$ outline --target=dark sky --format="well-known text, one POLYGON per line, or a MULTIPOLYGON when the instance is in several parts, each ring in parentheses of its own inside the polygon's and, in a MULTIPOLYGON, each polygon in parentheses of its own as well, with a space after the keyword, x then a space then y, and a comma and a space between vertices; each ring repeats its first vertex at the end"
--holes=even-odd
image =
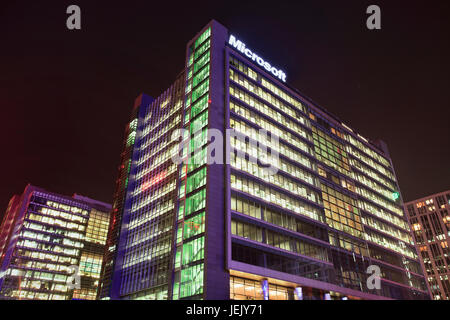
POLYGON ((369 138, 381 138, 388 144, 405 201, 450 188, 449 107, 450 77, 450 1, 288 1, 182 1, 62 1, 3 1, 0 5, 0 118, 2 161, 0 192, 0 213, 4 211, 11 195, 22 192, 28 182, 52 191, 70 195, 75 192, 111 203, 125 124, 128 120, 135 97, 142 91, 156 97, 171 84, 184 65, 185 44, 213 17, 271 62, 287 72, 289 83, 369 138), (369 31, 366 27, 366 7, 371 4, 379 4, 382 15, 382 31, 369 31), (66 7, 72 4, 80 5, 82 14, 82 31, 66 30, 66 7))

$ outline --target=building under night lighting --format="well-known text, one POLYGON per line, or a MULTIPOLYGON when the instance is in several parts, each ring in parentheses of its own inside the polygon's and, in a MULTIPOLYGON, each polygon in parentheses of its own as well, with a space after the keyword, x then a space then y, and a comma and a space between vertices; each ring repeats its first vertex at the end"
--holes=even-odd
POLYGON ((107 204, 85 197, 76 194, 72 197, 55 194, 34 186, 28 185, 22 195, 15 195, 11 199, 1 225, 0 234, 0 299, 67 300, 73 299, 92 300, 96 299, 104 251, 107 237, 111 206, 107 204))
POLYGON ((405 203, 405 210, 408 214, 410 223, 412 227, 414 239, 423 269, 426 273, 429 288, 433 299, 438 300, 450 300, 450 214, 450 190, 443 192, 409 202, 405 203))
POLYGON ((429 299, 425 280, 411 234, 391 159, 385 144, 368 140, 334 116, 288 85, 289 74, 280 61, 272 61, 256 48, 247 47, 237 34, 231 35, 225 27, 212 21, 187 44, 184 70, 169 89, 156 99, 141 95, 136 101, 131 120, 127 126, 113 206, 112 220, 100 286, 100 299, 368 299, 429 299), (208 137, 213 132, 224 132, 234 128, 235 135, 230 138, 231 148, 214 148, 208 137), (379 266, 381 273, 381 289, 368 289, 366 269, 371 265, 379 266), (213 150, 222 150, 229 159, 228 164, 210 163, 213 150), (174 129, 187 129, 179 140, 172 139, 174 129), (178 164, 171 159, 181 151, 185 163, 178 164), (276 169, 276 174, 268 174, 267 164, 276 169), (271 154, 265 158, 262 146, 271 154), (264 135, 260 129, 265 129, 270 135, 264 135))

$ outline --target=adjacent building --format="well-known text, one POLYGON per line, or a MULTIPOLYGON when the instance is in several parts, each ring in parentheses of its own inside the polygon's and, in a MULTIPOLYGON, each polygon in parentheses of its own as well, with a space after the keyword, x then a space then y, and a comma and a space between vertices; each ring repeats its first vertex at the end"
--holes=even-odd
POLYGON ((394 169, 386 144, 381 141, 371 141, 289 85, 289 73, 260 52, 250 47, 213 19, 187 44, 184 69, 171 87, 155 99, 142 94, 136 101, 130 122, 127 126, 108 242, 110 251, 103 267, 100 299, 429 299, 426 283, 410 231, 394 169), (380 286, 368 286, 372 272, 367 270, 379 270, 380 286))
POLYGON ((414 237, 415 243, 423 269, 425 270, 429 288, 433 299, 438 300, 450 300, 450 251, 449 247, 450 243, 450 190, 435 194, 405 203, 405 210, 408 214, 414 237))
POLYGON ((184 89, 184 73, 181 73, 174 84, 156 100, 142 93, 136 100, 130 120, 126 127, 120 160, 119 177, 116 182, 110 226, 99 292, 99 299, 109 299, 112 292, 131 292, 129 299, 168 299, 169 267, 171 260, 171 247, 173 234, 174 210, 177 200, 178 165, 173 164, 170 157, 175 144, 170 142, 172 131, 182 126, 182 120, 184 89), (142 292, 136 292, 135 288, 127 289, 129 276, 137 274, 141 276, 138 286, 152 289, 142 292), (115 279, 124 279, 112 282, 115 269, 115 279), (132 264, 123 261, 134 260, 132 264), (119 289, 123 282, 124 289, 119 289))
POLYGON ((72 299, 91 300, 96 299, 101 269, 109 225, 111 206, 105 203, 75 194, 71 197, 58 194, 28 184, 22 194, 13 196, 9 203, 0 228, 0 299, 47 300, 68 300, 72 299))
POLYGON ((138 119, 138 115, 141 105, 149 104, 152 98, 142 95, 136 99, 135 105, 132 111, 131 118, 125 129, 122 150, 120 157, 120 163, 118 169, 118 177, 116 181, 111 214, 110 219, 108 235, 101 274, 101 281, 99 285, 98 298, 102 299, 108 296, 111 289, 111 280, 117 249, 119 238, 126 193, 128 186, 128 179, 131 167, 131 158, 135 143, 136 134, 138 119))

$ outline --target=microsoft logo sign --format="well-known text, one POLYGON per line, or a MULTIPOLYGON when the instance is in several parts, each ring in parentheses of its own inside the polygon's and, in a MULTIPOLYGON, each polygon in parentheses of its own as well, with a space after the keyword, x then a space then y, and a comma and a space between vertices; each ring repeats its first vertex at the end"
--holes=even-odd
POLYGON ((271 72, 274 76, 278 78, 284 82, 286 82, 286 74, 282 70, 272 66, 269 62, 266 61, 251 50, 246 47, 245 43, 239 40, 234 36, 230 34, 228 44, 239 51, 253 61, 254 61, 269 72, 271 72))

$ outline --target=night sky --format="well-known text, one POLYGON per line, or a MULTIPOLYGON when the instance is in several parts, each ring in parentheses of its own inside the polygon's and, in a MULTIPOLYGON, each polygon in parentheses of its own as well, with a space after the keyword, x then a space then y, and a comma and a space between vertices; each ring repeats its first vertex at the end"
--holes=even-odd
POLYGON ((450 1, 444 1, 316 1, 219 1, 157 1, 39 1, 3 1, 0 5, 0 119, 2 162, 0 193, 0 215, 4 211, 11 195, 22 192, 28 182, 55 192, 70 195, 77 193, 111 203, 125 125, 128 121, 135 97, 142 92, 156 97, 171 84, 184 66, 185 44, 212 19, 216 19, 268 61, 286 71, 288 83, 334 114, 368 138, 380 138, 388 144, 404 199, 409 200, 450 189, 449 101, 450 83, 450 1), (366 7, 374 3, 381 7, 382 30, 370 31, 366 28, 366 7), (81 31, 71 31, 66 28, 66 7, 74 3, 81 7, 81 31))

